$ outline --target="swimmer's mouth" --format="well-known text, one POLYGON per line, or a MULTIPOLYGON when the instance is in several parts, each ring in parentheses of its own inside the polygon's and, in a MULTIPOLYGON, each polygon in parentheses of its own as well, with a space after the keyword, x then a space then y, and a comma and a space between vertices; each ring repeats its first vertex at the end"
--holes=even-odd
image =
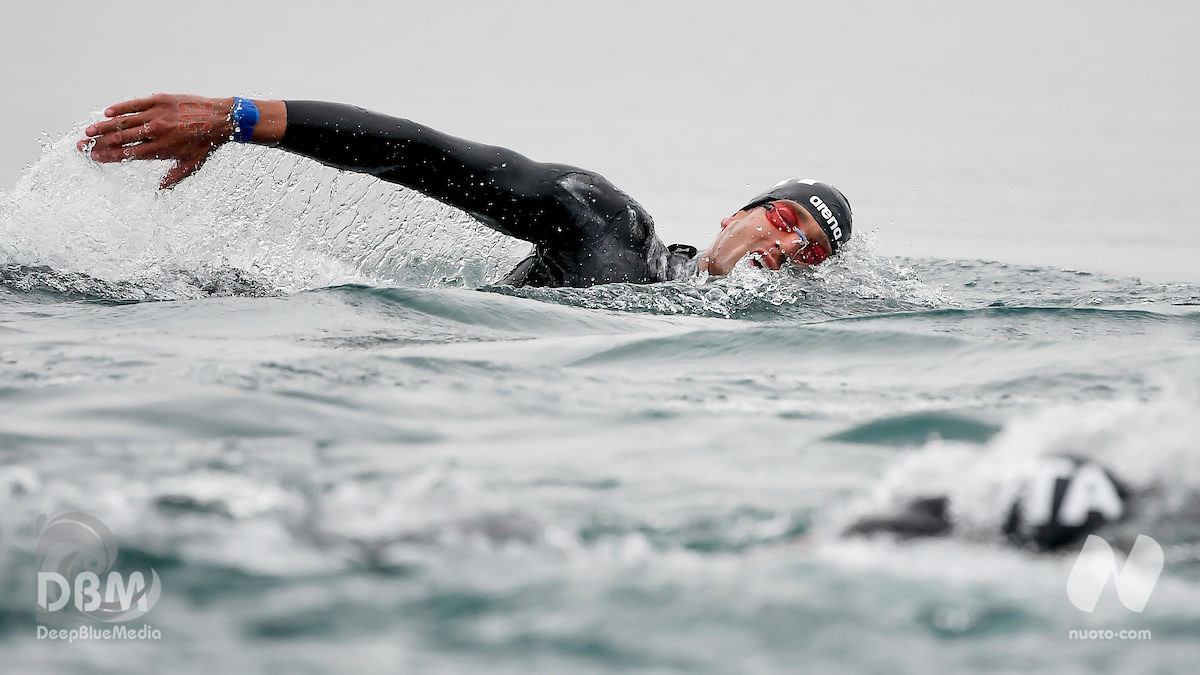
POLYGON ((757 268, 764 269, 778 270, 782 265, 783 260, 778 260, 765 250, 761 249, 757 249, 747 254, 750 260, 750 264, 757 268))

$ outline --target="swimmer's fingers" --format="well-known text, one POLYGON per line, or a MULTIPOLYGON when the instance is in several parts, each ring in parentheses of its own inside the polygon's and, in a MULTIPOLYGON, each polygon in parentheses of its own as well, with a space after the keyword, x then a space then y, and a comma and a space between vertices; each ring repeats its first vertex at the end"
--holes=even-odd
POLYGON ((104 134, 94 138, 92 148, 94 153, 97 149, 102 150, 151 140, 161 137, 162 128, 160 124, 147 122, 136 127, 104 134))
POLYGON ((160 182, 160 189, 167 189, 172 187, 199 169, 207 157, 207 155, 203 155, 187 160, 181 159, 173 166, 169 170, 160 182))
POLYGON ((165 100, 160 94, 150 97, 122 102, 108 108, 105 112, 111 119, 91 125, 85 129, 86 138, 77 143, 77 148, 81 151, 87 150, 90 145, 93 149, 119 146, 127 143, 146 140, 162 131, 151 123, 158 116, 148 109, 165 100), (118 132, 136 128, 142 129, 133 136, 118 132))
POLYGON ((174 164, 160 182, 160 187, 171 187, 196 171, 214 149, 228 140, 232 133, 229 121, 229 111, 233 99, 214 99, 196 96, 159 94, 154 96, 122 102, 109 107, 105 113, 110 119, 89 126, 85 131, 87 137, 77 143, 78 150, 88 152, 92 160, 102 163, 157 159, 175 160, 174 164))
POLYGON ((142 112, 134 114, 124 115, 91 125, 85 129, 85 135, 89 137, 94 137, 134 127, 149 122, 154 116, 148 112, 142 112))
POLYGON ((160 94, 156 94, 151 96, 124 101, 113 105, 104 110, 104 115, 111 118, 131 113, 142 112, 148 110, 158 103, 165 102, 166 97, 160 94))
POLYGON ((167 158, 172 156, 166 143, 161 141, 150 141, 132 145, 98 149, 94 148, 91 153, 91 159, 101 163, 110 163, 128 160, 160 159, 167 158))
POLYGON ((134 143, 146 142, 160 136, 154 131, 160 126, 150 123, 145 123, 137 127, 120 131, 115 131, 92 138, 80 140, 77 144, 77 150, 86 151, 90 148, 92 157, 98 161, 103 151, 134 143))

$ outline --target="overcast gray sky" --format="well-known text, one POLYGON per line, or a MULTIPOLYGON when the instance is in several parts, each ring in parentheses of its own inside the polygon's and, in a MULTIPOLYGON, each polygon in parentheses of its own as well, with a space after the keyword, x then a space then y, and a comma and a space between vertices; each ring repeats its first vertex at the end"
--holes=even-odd
POLYGON ((461 136, 511 147, 538 159, 576 164, 601 172, 648 207, 666 239, 705 244, 721 215, 778 179, 803 175, 841 185, 854 204, 858 223, 878 230, 879 243, 902 254, 997 258, 1183 278, 1200 248, 1197 153, 1200 49, 1191 34, 1200 12, 1190 3, 1005 2, 991 6, 936 0, 905 2, 758 2, 721 4, 637 2, 372 3, 352 2, 151 3, 134 0, 120 3, 66 2, 8 4, 0 67, 6 92, 0 182, 5 190, 40 153, 36 138, 43 132, 55 137, 111 102, 158 91, 339 100, 407 117, 461 136), (1173 237, 1174 250, 1161 248, 1161 238, 1131 237, 1139 255, 1159 256, 1153 268, 1130 267, 1096 242, 1120 237, 1122 224, 1141 232, 1148 224, 1173 237))

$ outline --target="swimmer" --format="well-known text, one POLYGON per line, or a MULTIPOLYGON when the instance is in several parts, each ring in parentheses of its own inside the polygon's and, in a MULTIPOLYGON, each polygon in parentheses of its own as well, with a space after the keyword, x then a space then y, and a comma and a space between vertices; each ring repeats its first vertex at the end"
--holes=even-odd
POLYGON ((758 266, 776 270, 789 265, 808 268, 838 253, 851 237, 852 208, 839 189, 814 180, 783 180, 722 220, 719 236, 704 253, 687 244, 664 245, 655 233, 652 217, 637 203, 598 174, 572 166, 537 162, 507 149, 462 140, 406 120, 340 104, 308 101, 258 100, 161 94, 118 103, 105 110, 106 120, 89 126, 77 147, 99 163, 160 159, 175 161, 159 184, 162 189, 171 187, 197 171, 216 148, 230 141, 266 145, 307 157, 337 169, 367 174, 417 191, 462 210, 498 232, 533 243, 534 251, 499 283, 515 286, 589 286, 614 282, 651 283, 685 278, 700 273, 726 275, 747 255, 758 266))
MULTIPOLYGON (((1079 544, 1090 534, 1129 517, 1134 501, 1133 493, 1125 484, 1097 462, 1071 456, 1049 455, 1041 458, 1023 478, 1015 498, 1008 507, 1005 519, 997 535, 1012 545, 1039 551, 1058 551, 1079 544)), ((844 536, 869 536, 884 535, 905 539, 951 535, 954 530, 949 497, 938 495, 914 499, 893 513, 867 517, 858 520, 844 531, 844 536)))

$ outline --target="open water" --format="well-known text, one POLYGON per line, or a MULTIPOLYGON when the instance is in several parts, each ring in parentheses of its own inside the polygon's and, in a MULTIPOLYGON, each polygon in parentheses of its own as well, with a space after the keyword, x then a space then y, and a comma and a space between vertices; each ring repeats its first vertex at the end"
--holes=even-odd
POLYGON ((226 148, 197 177, 162 195, 151 188, 160 166, 93 166, 74 151, 68 134, 0 197, 0 642, 11 672, 581 672, 1193 672, 1200 624, 1200 530, 1197 525, 1200 286, 1033 265, 893 255, 876 244, 870 223, 860 222, 848 254, 812 272, 737 269, 731 276, 645 286, 518 290, 488 285, 525 251, 448 208, 401 189, 262 149, 226 148), (1071 606, 1064 589, 1074 555, 1040 555, 1007 547, 997 535, 1016 477, 1033 458, 1052 452, 1097 458, 1147 498, 1112 537, 1150 534, 1165 547, 1167 566, 1144 613, 1131 613, 1109 591, 1092 615, 1071 606), (163 593, 144 621, 161 631, 161 641, 58 643, 35 639, 35 517, 70 511, 92 514, 116 533, 123 569, 155 569, 163 593), (950 495, 956 534, 927 542, 845 540, 838 532, 854 519, 929 493, 950 495), (1070 641, 1071 629, 1149 629, 1151 641, 1070 641))

